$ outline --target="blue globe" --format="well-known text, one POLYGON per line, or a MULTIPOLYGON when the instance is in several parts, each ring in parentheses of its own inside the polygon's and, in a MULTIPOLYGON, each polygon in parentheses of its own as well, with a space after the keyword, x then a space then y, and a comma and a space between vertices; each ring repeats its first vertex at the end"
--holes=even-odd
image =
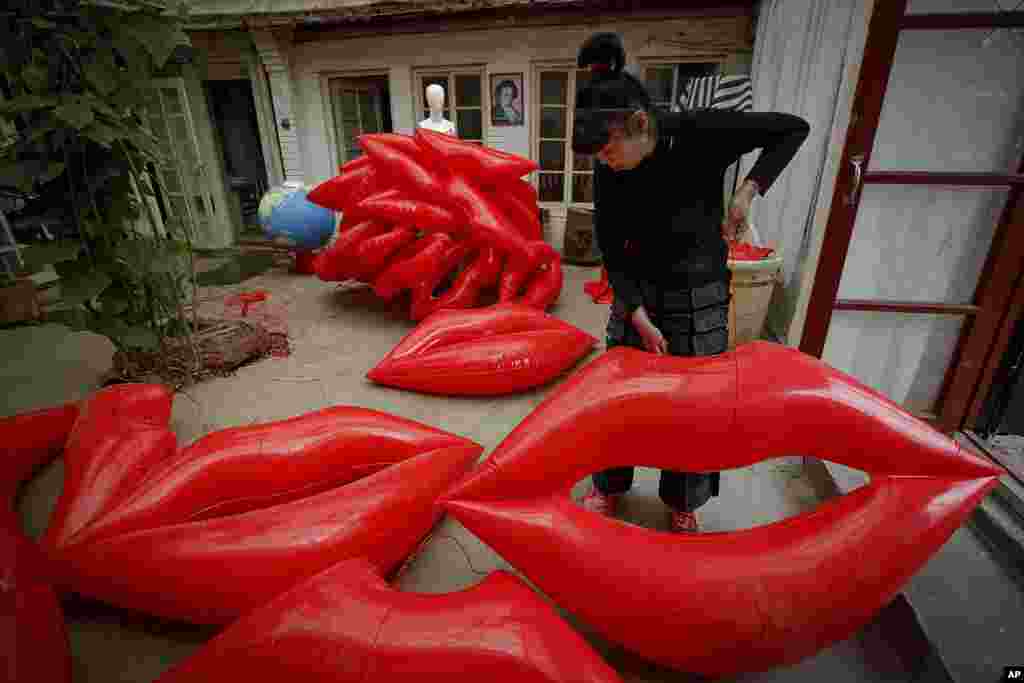
POLYGON ((312 250, 319 248, 329 241, 335 231, 336 215, 334 211, 314 204, 307 199, 308 187, 282 186, 273 188, 267 192, 261 200, 258 211, 258 217, 266 235, 272 239, 281 238, 299 249, 312 250))

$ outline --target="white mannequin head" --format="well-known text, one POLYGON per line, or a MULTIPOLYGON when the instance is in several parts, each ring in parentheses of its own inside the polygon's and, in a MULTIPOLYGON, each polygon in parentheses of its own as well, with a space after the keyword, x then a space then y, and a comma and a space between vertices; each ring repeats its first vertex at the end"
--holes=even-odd
POLYGON ((453 135, 457 135, 454 124, 443 117, 443 112, 445 96, 444 88, 438 84, 430 84, 426 90, 426 98, 430 113, 428 118, 420 122, 419 126, 425 128, 436 131, 453 135))
POLYGON ((444 88, 438 84, 430 84, 426 90, 426 97, 431 116, 436 120, 440 119, 443 109, 445 94, 444 88))

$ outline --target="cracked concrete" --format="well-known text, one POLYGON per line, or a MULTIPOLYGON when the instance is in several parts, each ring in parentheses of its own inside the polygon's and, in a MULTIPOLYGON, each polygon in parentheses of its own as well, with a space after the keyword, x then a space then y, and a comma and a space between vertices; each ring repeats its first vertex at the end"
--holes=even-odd
MULTIPOLYGON (((211 379, 175 397, 172 426, 182 446, 215 429, 282 419, 332 405, 347 404, 377 409, 444 429, 475 440, 489 453, 558 383, 510 397, 479 399, 426 396, 373 385, 363 375, 414 327, 401 310, 380 301, 368 289, 340 289, 333 284, 275 269, 240 286, 205 289, 205 311, 217 313, 227 293, 263 288, 272 294, 265 310, 285 318, 292 337, 293 353, 289 358, 270 358, 238 370, 233 377, 211 379)), ((72 602, 66 607, 77 682, 150 681, 202 645, 214 631, 168 623, 89 602, 72 602)), ((50 325, 0 331, 3 393, 0 416, 85 397, 108 367, 113 349, 106 339, 87 333, 71 334, 63 327, 50 325)), ((766 462, 724 474, 721 495, 700 511, 704 530, 724 531, 761 525, 806 511, 819 503, 814 488, 803 475, 797 458, 766 462)), ((441 593, 472 586, 491 570, 515 570, 457 522, 446 518, 396 582, 400 590, 441 593)), ((881 672, 866 654, 860 638, 852 638, 793 668, 737 679, 747 682, 827 680, 831 683, 911 680, 890 667, 881 672)), ((583 283, 596 277, 598 269, 567 266, 562 300, 551 312, 603 340, 608 306, 593 304, 583 291, 583 283)), ((62 467, 59 460, 41 471, 24 489, 18 508, 28 532, 41 535, 61 489, 62 467)), ((604 641, 586 626, 565 615, 629 681, 694 681, 698 678, 659 668, 604 641)), ((664 509, 657 498, 657 471, 642 467, 623 511, 627 521, 655 528, 665 528, 664 509)), ((590 483, 578 483, 574 493, 582 494, 590 483)), ((600 346, 581 365, 599 356, 600 346)))

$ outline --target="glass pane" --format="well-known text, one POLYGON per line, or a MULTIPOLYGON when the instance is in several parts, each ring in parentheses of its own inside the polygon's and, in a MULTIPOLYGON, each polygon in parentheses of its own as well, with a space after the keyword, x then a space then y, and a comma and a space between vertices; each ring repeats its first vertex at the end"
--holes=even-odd
POLYGON ((673 76, 673 68, 670 66, 660 66, 658 67, 651 67, 646 70, 646 85, 653 101, 664 103, 670 102, 672 98, 673 76))
POLYGON ((160 91, 163 105, 167 114, 183 114, 182 104, 178 90, 174 88, 161 88, 160 91))
POLYGON ((901 31, 871 160, 871 170, 900 170, 990 172, 1004 173, 1015 172, 1024 149, 1024 81, 1021 77, 1021 66, 1024 62, 1024 29, 940 31, 901 31), (982 44, 990 33, 993 42, 987 46, 982 44))
POLYGON ((436 75, 434 76, 428 76, 423 78, 423 89, 421 93, 422 98, 423 107, 427 109, 429 108, 426 97, 426 89, 432 84, 439 84, 444 90, 444 107, 446 111, 449 106, 449 96, 450 98, 448 79, 447 75, 436 75))
POLYGON ((481 107, 481 79, 479 75, 458 75, 455 79, 456 83, 455 87, 456 103, 457 107, 481 107))
POLYGON ((181 193, 183 190, 179 177, 176 171, 167 172, 161 173, 161 181, 164 192, 174 194, 181 193))
POLYGON ((930 186, 869 185, 864 188, 849 250, 839 288, 839 298, 970 303, 991 244, 1000 213, 1008 198, 1008 191, 977 188, 950 188, 930 186))
POLYGON ((552 108, 546 107, 541 109, 540 134, 540 138, 548 138, 567 139, 566 131, 567 127, 567 109, 563 108, 552 108))
POLYGON ((558 202, 560 203, 564 201, 564 175, 561 173, 538 173, 538 193, 540 202, 558 202))
POLYGON ((574 173, 573 178, 572 201, 576 203, 593 203, 593 175, 589 173, 584 174, 578 173, 574 173))
POLYGON ((573 153, 573 171, 589 170, 593 170, 593 161, 594 157, 590 155, 581 155, 573 153))
POLYGON ((186 225, 189 220, 188 206, 186 201, 183 196, 172 196, 169 200, 170 210, 172 214, 180 218, 186 225))
POLYGON ((482 113, 480 109, 468 109, 466 110, 457 110, 457 116, 456 127, 460 138, 471 139, 482 139, 482 113))
MULTIPOLYGON (((577 72, 577 83, 575 83, 575 91, 579 92, 585 88, 590 82, 591 74, 589 70, 581 70, 577 72)), ((575 96, 572 100, 572 105, 575 106, 575 96)))
POLYGON ((934 407, 962 327, 963 316, 916 315, 851 311, 834 311, 822 358, 828 364, 851 375, 912 411, 934 412, 934 407))
POLYGON ((203 197, 200 195, 194 195, 192 204, 193 208, 193 216, 198 220, 205 220, 207 212, 206 205, 203 197))
POLYGON ((539 143, 540 149, 540 159, 539 164, 541 169, 546 170, 563 170, 565 163, 565 143, 561 142, 553 142, 543 141, 539 143))
POLYGON ((540 76, 541 84, 541 104, 556 105, 567 105, 568 75, 566 72, 542 72, 540 76))
POLYGON ((360 114, 363 132, 368 133, 374 133, 379 132, 378 117, 378 101, 376 93, 367 91, 359 93, 360 114))

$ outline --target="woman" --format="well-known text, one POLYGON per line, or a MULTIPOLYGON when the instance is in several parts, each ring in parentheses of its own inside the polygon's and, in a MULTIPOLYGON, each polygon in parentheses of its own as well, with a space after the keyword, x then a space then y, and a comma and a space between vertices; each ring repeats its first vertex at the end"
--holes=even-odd
MULTIPOLYGON (((607 330, 607 348, 625 345, 659 354, 702 357, 727 351, 730 280, 727 239, 736 239, 745 233, 750 205, 755 194, 765 194, 810 133, 807 121, 788 114, 711 110, 659 113, 652 110, 650 96, 641 82, 624 71, 625 53, 618 35, 605 33, 592 36, 579 51, 578 67, 592 69, 592 80, 577 93, 572 149, 579 154, 596 155, 594 178, 595 230, 614 298, 607 330), (723 221, 724 171, 745 153, 758 148, 763 150, 748 176, 739 188, 723 221)), ((720 473, 687 473, 662 470, 658 494, 669 508, 673 532, 698 532, 695 511, 719 492, 720 473)), ((581 501, 587 509, 614 516, 620 498, 633 484, 632 466, 595 473, 593 491, 581 501)))

